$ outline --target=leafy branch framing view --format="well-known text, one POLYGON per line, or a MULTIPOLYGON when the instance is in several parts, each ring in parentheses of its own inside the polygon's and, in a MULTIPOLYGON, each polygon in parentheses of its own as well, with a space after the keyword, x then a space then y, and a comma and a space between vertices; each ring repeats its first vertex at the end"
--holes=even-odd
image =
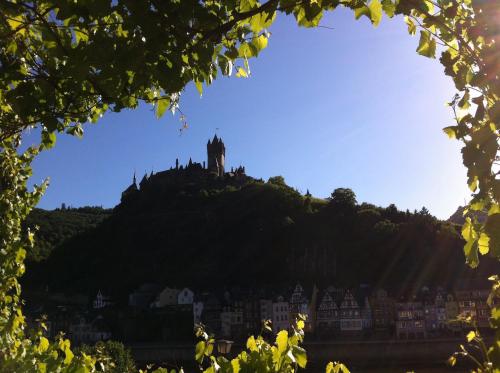
MULTIPOLYGON (((452 78, 458 92, 451 100, 450 105, 456 124, 445 128, 445 134, 463 143, 462 155, 473 197, 465 211, 466 219, 462 232, 466 262, 472 267, 478 267, 480 255, 490 255, 500 261, 500 120, 498 54, 500 32, 498 3, 492 0, 271 0, 261 3, 256 0, 200 1, 191 0, 145 1, 124 0, 114 1, 32 1, 2 0, 0 4, 0 364, 1 371, 16 372, 39 371, 84 372, 96 370, 96 358, 84 353, 73 355, 69 341, 62 338, 52 344, 43 336, 42 329, 34 335, 27 335, 22 310, 21 290, 18 280, 24 271, 24 257, 34 242, 33 232, 23 230, 21 224, 36 205, 47 186, 47 182, 28 191, 27 182, 31 174, 31 161, 42 151, 55 145, 57 133, 83 136, 83 123, 96 122, 108 111, 118 112, 126 108, 136 108, 141 101, 154 105, 157 117, 179 108, 181 94, 188 83, 193 82, 200 93, 219 75, 245 77, 250 75, 249 60, 266 48, 270 35, 267 31, 278 15, 293 15, 300 27, 318 27, 324 13, 341 6, 352 9, 356 18, 367 17, 376 27, 385 13, 389 17, 404 16, 410 35, 420 34, 417 54, 436 59, 437 44, 442 51, 440 57, 445 74, 452 78), (42 133, 40 144, 21 153, 20 148, 23 131, 38 127, 42 133), (473 217, 475 211, 487 212, 486 220, 483 224, 473 217)), ((487 349, 488 362, 480 371, 500 371, 500 333, 497 329, 493 345, 487 349)), ((491 327, 500 327, 500 308, 492 303, 500 294, 500 279, 494 275, 490 304, 492 308, 491 327)), ((295 371, 296 365, 286 367, 275 365, 275 371, 295 371)), ((224 369, 213 363, 208 369, 227 371, 238 371, 235 367, 224 369)), ((327 366, 327 371, 341 371, 338 364, 327 366)), ((249 370, 257 371, 264 358, 249 370)))

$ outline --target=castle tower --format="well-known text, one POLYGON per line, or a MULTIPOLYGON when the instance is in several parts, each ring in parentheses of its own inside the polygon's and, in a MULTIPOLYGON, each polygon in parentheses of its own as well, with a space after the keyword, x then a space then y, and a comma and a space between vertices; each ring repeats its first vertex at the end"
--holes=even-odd
POLYGON ((218 176, 224 176, 225 151, 225 146, 221 139, 220 139, 215 135, 211 142, 210 139, 207 144, 208 170, 218 176))

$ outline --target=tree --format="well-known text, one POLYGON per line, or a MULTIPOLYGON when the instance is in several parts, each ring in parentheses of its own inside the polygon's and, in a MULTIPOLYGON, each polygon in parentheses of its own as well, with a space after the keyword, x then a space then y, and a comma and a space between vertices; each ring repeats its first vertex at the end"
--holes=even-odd
POLYGON ((89 355, 98 357, 105 363, 111 362, 112 364, 111 369, 105 371, 112 373, 133 373, 137 372, 137 368, 135 367, 135 363, 132 357, 130 350, 126 348, 122 343, 115 341, 108 341, 104 342, 100 341, 93 346, 84 345, 78 349, 79 351, 89 355))
MULTIPOLYGON (((248 60, 267 46, 269 34, 266 30, 279 14, 293 14, 299 26, 317 27, 324 12, 343 6, 353 10, 356 18, 367 17, 376 26, 384 13, 389 17, 404 15, 410 34, 420 33, 417 53, 430 58, 436 58, 437 43, 442 46, 440 61, 460 92, 449 102, 454 114, 455 124, 444 129, 449 136, 463 142, 462 155, 473 197, 466 211, 467 218, 462 230, 466 260, 474 268, 479 264, 479 256, 488 254, 500 260, 500 183, 498 167, 500 146, 500 89, 497 60, 500 37, 497 22, 497 0, 491 0, 271 0, 261 3, 257 0, 205 1, 192 0, 105 1, 6 0, 0 3, 0 177, 0 351, 2 367, 9 366, 10 371, 45 370, 49 353, 60 351, 50 363, 67 369, 92 369, 92 357, 73 357, 68 342, 62 339, 54 347, 41 337, 34 341, 27 338, 23 331, 24 320, 20 307, 20 287, 17 280, 24 270, 24 257, 33 240, 33 233, 21 231, 21 222, 36 204, 46 185, 28 191, 26 185, 32 159, 42 150, 54 146, 57 132, 81 136, 83 123, 97 121, 105 112, 137 107, 140 100, 154 105, 158 118, 169 109, 174 112, 178 108, 182 89, 192 81, 200 92, 220 74, 248 77, 250 73, 248 60), (19 153, 20 137, 23 130, 39 127, 42 134, 41 145, 19 153), (473 211, 486 211, 488 216, 484 224, 474 220, 473 211)), ((492 314, 492 325, 499 326, 500 310, 497 305, 492 314)), ((500 288, 498 276, 493 282, 500 288)), ((500 354, 497 347, 489 352, 500 354)))
POLYGON ((351 209, 355 207, 357 203, 356 196, 352 190, 348 188, 337 188, 331 193, 330 200, 330 204, 333 206, 343 208, 347 208, 351 209))
POLYGON ((283 176, 273 176, 275 177, 271 177, 268 179, 268 183, 283 186, 287 186, 285 180, 283 176))

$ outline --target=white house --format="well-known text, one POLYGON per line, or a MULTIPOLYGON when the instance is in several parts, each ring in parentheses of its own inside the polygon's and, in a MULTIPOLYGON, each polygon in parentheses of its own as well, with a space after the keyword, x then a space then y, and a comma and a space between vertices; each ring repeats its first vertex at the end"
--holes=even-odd
POLYGON ((289 314, 290 310, 289 309, 289 304, 282 296, 278 296, 272 304, 272 324, 273 332, 277 333, 281 330, 288 330, 290 325, 289 314))
POLYGON ((111 298, 108 296, 102 294, 100 290, 99 290, 93 302, 93 308, 95 309, 99 309, 112 305, 111 298))
POLYGON ((179 290, 178 289, 166 287, 166 288, 159 293, 156 298, 152 305, 153 307, 158 308, 159 308, 172 305, 177 305, 178 299, 179 290))
POLYGON ((260 299, 259 302, 260 313, 260 317, 261 321, 264 320, 270 320, 272 319, 273 309, 273 304, 272 300, 268 299, 260 299))
POLYGON ((349 290, 347 290, 343 299, 340 306, 340 328, 341 332, 357 332, 362 331, 363 325, 360 307, 358 303, 352 294, 349 290))
POLYGON ((224 308, 220 315, 221 325, 221 333, 223 337, 231 337, 238 334, 243 328, 243 309, 240 307, 224 307, 224 308))
POLYGON ((99 316, 89 323, 84 317, 77 317, 75 321, 69 326, 69 333, 73 342, 77 343, 94 343, 99 341, 103 341, 107 340, 111 338, 111 333, 108 327, 101 316, 99 316))
POLYGON ((178 294, 177 299, 177 304, 181 305, 188 304, 193 304, 194 298, 194 292, 187 288, 183 288, 178 294))

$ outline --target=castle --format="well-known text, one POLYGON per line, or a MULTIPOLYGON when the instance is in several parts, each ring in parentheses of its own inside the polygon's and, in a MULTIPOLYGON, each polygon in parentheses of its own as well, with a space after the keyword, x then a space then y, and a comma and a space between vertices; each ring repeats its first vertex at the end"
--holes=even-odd
POLYGON ((140 191, 150 188, 154 188, 158 189, 167 185, 177 184, 186 181, 218 179, 228 181, 241 181, 246 179, 245 167, 240 166, 236 168, 231 168, 230 172, 225 172, 225 145, 221 138, 214 135, 213 139, 208 141, 207 146, 207 162, 202 164, 195 162, 190 158, 188 164, 184 166, 179 164, 179 160, 176 159, 175 166, 167 170, 156 173, 145 174, 138 184, 134 173, 132 184, 122 192, 121 200, 122 202, 140 191))

